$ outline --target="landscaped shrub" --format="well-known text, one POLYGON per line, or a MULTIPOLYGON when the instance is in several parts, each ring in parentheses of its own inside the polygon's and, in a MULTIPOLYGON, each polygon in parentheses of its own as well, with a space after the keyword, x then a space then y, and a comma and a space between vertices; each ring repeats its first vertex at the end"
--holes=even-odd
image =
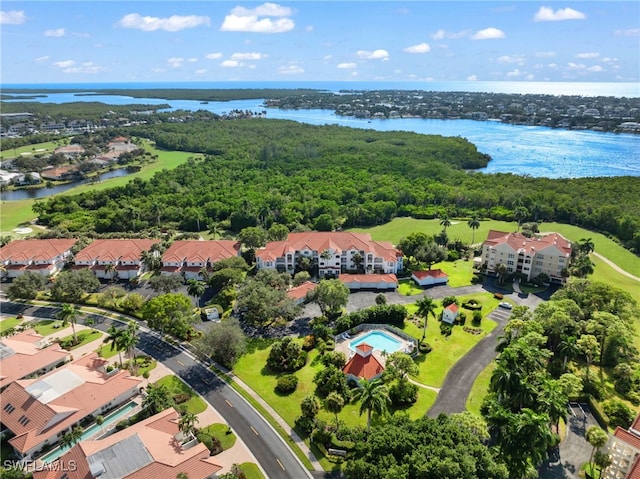
POLYGON ((456 297, 454 296, 448 296, 444 298, 443 298, 441 302, 441 303, 444 309, 445 308, 450 305, 453 304, 458 304, 458 301, 456 297))
POLYGON ((610 422, 609 425, 612 427, 620 426, 624 429, 628 429, 635 417, 634 411, 621 401, 616 399, 606 400, 602 405, 602 408, 609 418, 610 422))
POLYGON ((186 402, 190 399, 190 395, 187 393, 182 392, 177 394, 173 395, 173 399, 176 405, 177 404, 181 404, 186 402))
POLYGON ((336 321, 336 331, 339 333, 349 330, 363 323, 386 324, 390 324, 402 328, 406 319, 408 314, 406 309, 403 305, 395 304, 385 304, 383 305, 378 305, 356 311, 343 316, 336 321))
POLYGON ((345 365, 347 361, 345 354, 341 352, 332 351, 322 356, 321 360, 322 364, 326 367, 333 366, 341 370, 345 365))
POLYGON ((481 312, 476 310, 473 315, 472 323, 474 326, 478 326, 481 324, 483 317, 481 312))
POLYGON ((474 311, 483 309, 481 303, 475 300, 470 300, 462 304, 462 307, 466 309, 474 311))
POLYGON ((465 312, 461 311, 456 319, 457 323, 461 325, 465 325, 467 316, 465 312))
POLYGON ((407 406, 416 402, 418 395, 418 386, 415 385, 406 380, 401 380, 393 384, 389 389, 389 396, 394 406, 407 406))
POLYGON ((356 444, 352 441, 348 440, 339 440, 334 433, 331 437, 331 441, 330 446, 332 448, 344 450, 349 451, 354 449, 355 445, 356 444))
POLYGON ((318 427, 313 434, 313 441, 317 443, 322 444, 326 447, 329 447, 332 441, 333 433, 325 427, 318 427))
POLYGON ((386 296, 382 293, 380 293, 376 295, 375 299, 375 303, 378 305, 385 305, 387 304, 387 300, 386 296))
POLYGON ((583 389, 584 393, 593 396, 596 400, 600 400, 604 398, 606 393, 604 385, 597 380, 592 377, 588 377, 588 381, 586 377, 583 381, 583 389))
POLYGON ((325 343, 324 351, 333 351, 335 348, 335 341, 333 338, 329 338, 325 343))
POLYGON ((315 338, 319 338, 325 340, 332 337, 332 330, 323 322, 319 323, 314 323, 312 330, 315 338))
POLYGON ((302 350, 301 346, 290 337, 286 337, 281 340, 274 343, 267 359, 267 365, 272 371, 281 372, 288 372, 295 371, 303 367, 306 363, 307 353, 302 350))
POLYGON ((307 335, 304 339, 303 346, 302 344, 302 349, 305 351, 309 351, 314 348, 315 344, 315 336, 313 335, 307 335))
POLYGON ((419 351, 424 354, 426 354, 432 351, 432 346, 429 344, 431 343, 423 342, 419 344, 419 351))
POLYGON ((298 431, 306 434, 310 434, 314 429, 316 422, 315 418, 305 417, 306 416, 301 416, 296 419, 295 423, 295 427, 298 431))
POLYGON ((446 337, 451 335, 452 333, 452 329, 453 329, 452 325, 448 324, 444 322, 440 322, 440 329, 441 335, 445 336, 446 337))
POLYGON ((199 431, 196 435, 197 440, 205 445, 210 452, 210 455, 215 455, 221 453, 223 450, 222 445, 220 440, 203 431, 199 431))
POLYGON ((295 375, 291 374, 287 374, 278 378, 276 387, 276 391, 282 394, 289 394, 295 391, 298 383, 298 379, 295 375))

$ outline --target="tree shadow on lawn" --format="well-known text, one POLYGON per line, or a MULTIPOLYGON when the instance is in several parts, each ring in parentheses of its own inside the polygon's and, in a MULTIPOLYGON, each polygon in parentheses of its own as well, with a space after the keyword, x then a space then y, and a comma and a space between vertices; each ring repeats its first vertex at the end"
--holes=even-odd
POLYGON ((276 339, 270 338, 262 338, 258 337, 256 338, 252 338, 247 341, 246 346, 246 353, 251 354, 255 353, 255 352, 267 349, 276 341, 276 339))

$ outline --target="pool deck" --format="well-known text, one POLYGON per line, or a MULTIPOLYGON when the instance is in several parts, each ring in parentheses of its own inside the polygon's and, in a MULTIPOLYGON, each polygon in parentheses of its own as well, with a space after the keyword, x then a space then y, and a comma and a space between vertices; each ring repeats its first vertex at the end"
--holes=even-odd
MULTIPOLYGON (((355 341, 364 336, 374 331, 380 331, 390 336, 402 344, 402 346, 397 350, 409 354, 409 351, 412 351, 413 345, 412 343, 388 330, 386 329, 379 328, 375 329, 366 329, 353 335, 343 334, 336 336, 336 344, 335 351, 343 352, 348 361, 355 353, 349 346, 351 342, 355 341)), ((378 349, 374 349, 372 354, 384 367, 386 364, 386 357, 388 356, 378 349)))

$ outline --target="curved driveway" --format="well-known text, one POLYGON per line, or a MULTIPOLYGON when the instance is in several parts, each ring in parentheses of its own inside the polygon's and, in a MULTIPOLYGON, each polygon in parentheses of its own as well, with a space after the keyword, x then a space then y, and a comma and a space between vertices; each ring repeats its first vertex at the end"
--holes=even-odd
MULTIPOLYGON (((282 439, 266 421, 234 390, 207 368, 180 349, 165 342, 154 332, 140 331, 138 349, 160 361, 206 399, 227 422, 238 436, 242 439, 266 473, 270 478, 297 479, 313 477, 282 439)), ((22 314, 44 319, 54 319, 59 308, 47 306, 38 306, 9 302, 1 302, 2 314, 22 314)), ((116 320, 97 314, 91 314, 87 316, 95 321, 94 327, 105 332, 116 320)))

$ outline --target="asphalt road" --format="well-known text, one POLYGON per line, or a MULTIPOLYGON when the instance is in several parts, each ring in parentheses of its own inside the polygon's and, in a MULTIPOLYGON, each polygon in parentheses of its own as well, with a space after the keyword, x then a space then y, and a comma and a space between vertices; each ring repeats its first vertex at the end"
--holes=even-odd
MULTIPOLYGON (((138 349, 161 362, 200 394, 212 405, 231 427, 236 435, 243 440, 269 478, 295 479, 312 478, 311 474, 302 464, 284 441, 264 419, 234 390, 203 365, 180 349, 165 342, 156 333, 140 331, 138 349)), ((55 307, 34 306, 9 302, 1 302, 0 307, 2 313, 12 315, 21 313, 25 315, 45 319, 54 319, 59 309, 55 307)), ((106 331, 115 320, 96 314, 87 315, 95 321, 95 328, 106 331)))

